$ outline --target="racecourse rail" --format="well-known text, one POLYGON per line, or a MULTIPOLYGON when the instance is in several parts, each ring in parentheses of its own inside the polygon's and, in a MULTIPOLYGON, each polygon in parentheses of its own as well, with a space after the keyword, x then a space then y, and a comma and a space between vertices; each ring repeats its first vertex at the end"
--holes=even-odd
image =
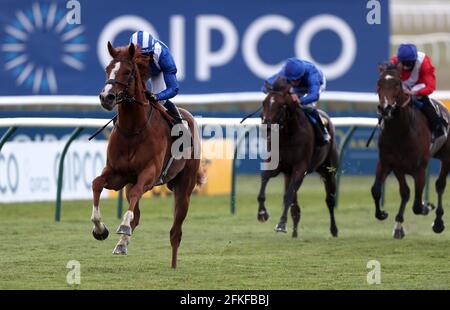
MULTIPOLYGON (((51 107, 60 107, 66 105, 81 107, 99 107, 99 100, 98 96, 65 96, 43 96, 39 95, 37 96, 0 96, 0 107, 21 107, 28 106, 51 107)), ((239 104, 251 102, 261 102, 265 95, 261 92, 242 92, 240 93, 218 93, 194 95, 178 95, 174 100, 175 104, 184 105, 226 104, 239 104)), ((378 103, 378 98, 375 93, 359 92, 351 92, 325 91, 321 96, 321 101, 356 103, 374 104, 378 103)), ((432 97, 439 100, 446 99, 450 99, 450 91, 437 91, 433 93, 432 97)))
MULTIPOLYGON (((59 222, 61 215, 61 198, 65 156, 71 144, 79 135, 83 129, 90 128, 98 128, 103 126, 107 120, 103 119, 81 118, 33 118, 19 117, 17 118, 6 118, 0 119, 0 128, 9 128, 0 139, 0 152, 3 146, 18 128, 34 128, 38 127, 45 128, 74 128, 62 151, 59 164, 57 184, 57 193, 55 211, 55 220, 59 222)), ((241 118, 196 118, 197 122, 199 126, 211 125, 228 126, 244 126, 241 137, 239 137, 234 149, 234 154, 232 166, 232 185, 230 204, 230 211, 233 215, 236 211, 236 160, 237 150, 251 128, 262 125, 260 118, 250 118, 246 120, 244 124, 240 124, 241 118)), ((342 160, 345 149, 353 134, 357 128, 373 128, 377 123, 377 118, 366 118, 340 117, 331 119, 335 127, 349 127, 339 146, 339 150, 340 160, 342 160)), ((122 214, 122 194, 120 191, 117 215, 120 218, 122 214)), ((339 193, 339 181, 342 170, 338 170, 337 177, 337 196, 339 193)), ((107 128, 112 128, 112 123, 107 128)))
MULTIPOLYGON (((106 119, 76 118, 46 118, 20 117, 18 118, 6 118, 0 119, 0 128, 8 128, 0 139, 0 152, 3 146, 18 128, 33 127, 50 128, 74 128, 62 151, 58 169, 57 192, 55 212, 55 220, 59 222, 61 215, 61 197, 64 168, 64 158, 71 144, 85 128, 99 128, 105 124, 106 119)), ((99 107, 99 101, 98 96, 0 96, 0 107, 6 108, 30 106, 49 107, 58 107, 66 105, 81 107, 99 107)), ((260 102, 265 98, 263 93, 248 92, 244 93, 225 93, 194 95, 179 95, 174 101, 180 105, 215 104, 239 104, 253 102, 260 102)), ((250 129, 261 124, 261 120, 257 118, 248 118, 244 124, 240 124, 241 118, 197 118, 197 122, 200 126, 209 125, 232 126, 246 126, 235 146, 232 168, 232 185, 230 204, 230 212, 235 215, 236 209, 236 156, 240 143, 244 141, 250 129)), ((339 146, 339 159, 341 162, 347 145, 357 128, 373 128, 377 123, 377 118, 347 117, 331 118, 335 127, 349 127, 339 146)), ((356 93, 328 91, 321 95, 321 101, 374 104, 378 104, 378 96, 373 93, 356 93)), ((450 99, 450 91, 434 92, 432 97, 438 99, 450 99)), ((117 215, 120 219, 122 213, 122 191, 120 191, 117 215)), ((337 204, 338 200, 341 171, 339 167, 337 174, 337 204)), ((428 196, 428 177, 425 195, 428 196)), ((112 123, 107 127, 112 128, 112 123)))

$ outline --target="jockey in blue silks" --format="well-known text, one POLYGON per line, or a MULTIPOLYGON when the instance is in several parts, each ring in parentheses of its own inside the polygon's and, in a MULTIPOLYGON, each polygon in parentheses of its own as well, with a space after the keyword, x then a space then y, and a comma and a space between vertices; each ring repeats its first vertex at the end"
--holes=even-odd
MULTIPOLYGON (((290 91, 293 99, 306 113, 306 114, 313 124, 318 126, 322 134, 322 136, 318 140, 323 144, 329 143, 331 138, 319 115, 316 105, 321 93, 326 89, 326 80, 322 72, 312 63, 293 57, 287 60, 280 71, 266 80, 271 85, 280 76, 285 78, 292 86, 290 91)), ((263 87, 263 91, 266 92, 265 87, 263 87)))
POLYGON ((150 79, 151 83, 151 92, 154 100, 164 105, 170 114, 174 119, 176 125, 182 123, 182 117, 178 109, 173 102, 169 100, 177 95, 179 90, 179 84, 176 76, 177 68, 168 47, 161 41, 154 38, 150 33, 143 31, 137 31, 131 36, 130 41, 141 49, 141 53, 145 55, 152 55, 153 60, 149 63, 151 75, 150 79))

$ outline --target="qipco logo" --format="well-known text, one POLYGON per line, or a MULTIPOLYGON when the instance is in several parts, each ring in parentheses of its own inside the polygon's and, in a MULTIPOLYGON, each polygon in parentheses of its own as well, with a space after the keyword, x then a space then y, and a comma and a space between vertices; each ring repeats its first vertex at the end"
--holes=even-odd
POLYGON ((4 194, 7 193, 16 193, 18 188, 19 182, 19 168, 18 163, 16 157, 12 154, 6 156, 0 153, 0 193, 4 194))
MULTIPOLYGON (((212 69, 225 66, 231 62, 241 53, 245 64, 252 73, 259 78, 267 78, 280 68, 284 59, 280 59, 280 63, 270 64, 264 61, 258 50, 258 46, 265 35, 270 32, 276 32, 286 35, 294 34, 296 39, 292 42, 296 56, 309 60, 318 65, 329 80, 337 79, 345 74, 353 65, 357 51, 357 45, 355 35, 351 27, 340 17, 329 14, 316 15, 297 28, 294 20, 280 14, 268 14, 258 17, 244 29, 240 29, 228 18, 222 15, 214 14, 202 14, 196 16, 193 25, 189 25, 184 15, 173 15, 169 17, 169 38, 168 43, 177 66, 177 75, 180 81, 186 77, 186 51, 195 48, 195 68, 194 72, 196 81, 209 81, 212 77, 212 69), (315 60, 311 52, 312 41, 321 31, 330 31, 335 33, 341 41, 341 49, 337 58, 330 63, 322 64, 315 60), (222 42, 220 47, 213 47, 213 33, 221 34, 222 42), (186 29, 195 25, 195 41, 186 37, 186 29), (193 46, 186 46, 191 42, 195 42, 193 46)), ((97 44, 97 51, 101 66, 106 66, 111 60, 106 46, 108 41, 114 42, 114 40, 121 32, 143 30, 152 33, 154 37, 158 38, 157 29, 147 20, 137 15, 122 15, 110 21, 103 29, 99 36, 97 44)))

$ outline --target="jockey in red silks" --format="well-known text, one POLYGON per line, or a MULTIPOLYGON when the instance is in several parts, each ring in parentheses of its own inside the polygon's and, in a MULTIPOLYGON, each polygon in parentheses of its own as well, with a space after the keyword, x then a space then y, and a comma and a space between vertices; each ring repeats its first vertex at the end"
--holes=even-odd
POLYGON ((445 134, 447 124, 439 117, 428 96, 434 92, 436 88, 436 84, 435 69, 430 59, 425 53, 418 51, 415 45, 411 44, 401 44, 396 55, 391 58, 391 62, 400 65, 404 92, 409 95, 416 96, 418 100, 422 103, 421 109, 426 116, 431 126, 433 137, 434 140, 445 134))

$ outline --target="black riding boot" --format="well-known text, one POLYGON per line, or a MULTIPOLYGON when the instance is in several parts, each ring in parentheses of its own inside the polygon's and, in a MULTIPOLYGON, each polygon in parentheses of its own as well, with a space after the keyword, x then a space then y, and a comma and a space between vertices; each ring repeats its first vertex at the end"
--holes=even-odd
POLYGON ((326 127, 323 123, 321 117, 320 119, 320 116, 316 118, 316 126, 315 126, 318 130, 318 138, 319 145, 324 145, 330 142, 331 138, 326 127))
POLYGON ((443 122, 437 113, 430 100, 428 96, 424 96, 419 99, 423 104, 422 108, 420 109, 423 111, 429 122, 432 133, 433 139, 433 141, 445 134, 443 123, 443 122))
POLYGON ((164 106, 168 111, 169 115, 173 117, 175 126, 177 124, 183 123, 182 122, 183 119, 178 109, 175 105, 174 103, 169 100, 166 100, 165 104, 164 102, 164 106))

